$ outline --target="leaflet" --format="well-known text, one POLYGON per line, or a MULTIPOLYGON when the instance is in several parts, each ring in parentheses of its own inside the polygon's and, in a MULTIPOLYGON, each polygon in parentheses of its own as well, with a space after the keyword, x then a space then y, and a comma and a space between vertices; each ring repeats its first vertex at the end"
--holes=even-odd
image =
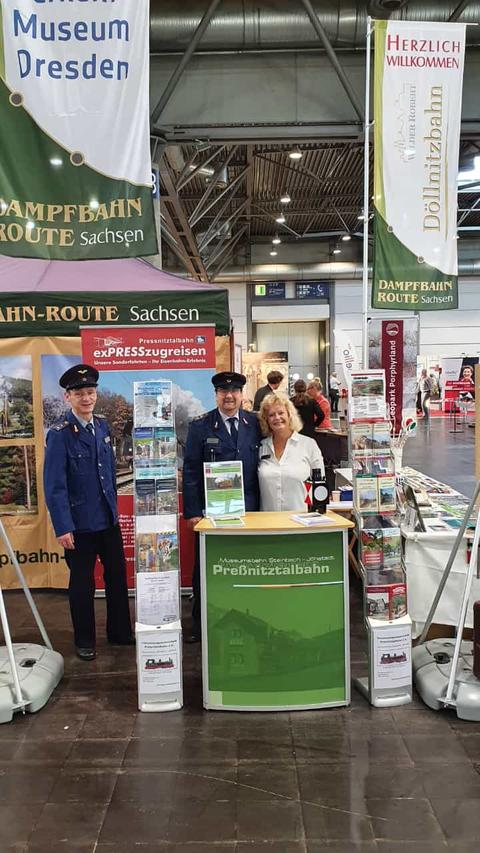
POLYGON ((245 516, 245 503, 243 481, 243 468, 241 460, 220 462, 204 463, 204 478, 206 502, 205 516, 209 517, 238 516, 245 516))

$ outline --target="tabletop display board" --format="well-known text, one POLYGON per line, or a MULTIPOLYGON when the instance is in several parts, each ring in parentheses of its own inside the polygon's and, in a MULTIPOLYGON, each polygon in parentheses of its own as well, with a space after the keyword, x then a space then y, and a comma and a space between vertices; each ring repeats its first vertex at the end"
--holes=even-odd
POLYGON ((207 519, 197 527, 201 534, 203 667, 204 705, 208 709, 241 710, 274 710, 307 708, 349 704, 350 699, 348 591, 348 573, 346 557, 346 531, 351 523, 331 514, 331 524, 321 529, 303 527, 291 520, 289 513, 247 513, 242 531, 215 529, 207 519))

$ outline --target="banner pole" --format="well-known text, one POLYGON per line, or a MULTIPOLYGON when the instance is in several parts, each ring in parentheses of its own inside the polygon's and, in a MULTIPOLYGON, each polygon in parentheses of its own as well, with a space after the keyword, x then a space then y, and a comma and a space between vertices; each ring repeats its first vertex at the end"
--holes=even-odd
POLYGON ((362 278, 363 286, 362 315, 362 363, 364 369, 368 369, 368 248, 369 226, 369 144, 370 118, 370 87, 372 18, 368 15, 367 20, 366 49, 365 103, 364 132, 364 173, 363 232, 363 274, 362 278))

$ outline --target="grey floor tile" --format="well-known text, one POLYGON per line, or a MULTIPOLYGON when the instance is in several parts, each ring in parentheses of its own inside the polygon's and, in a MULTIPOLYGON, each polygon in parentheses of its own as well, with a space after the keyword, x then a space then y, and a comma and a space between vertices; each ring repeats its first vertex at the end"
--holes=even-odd
POLYGON ((283 800, 279 801, 263 801, 256 802, 241 800, 237 804, 238 841, 276 841, 280 850, 285 842, 292 841, 302 841, 304 837, 302 810, 300 804, 283 800))
POLYGON ((0 805, 0 850, 4 850, 16 844, 25 844, 28 840, 33 829, 44 807, 41 803, 2 803, 0 805))
POLYGON ((411 758, 416 765, 420 764, 470 763, 470 759, 466 750, 460 738, 453 732, 447 737, 440 734, 404 734, 404 740, 411 758))
POLYGON ((235 799, 237 795, 237 772, 236 763, 229 765, 182 765, 177 768, 160 768, 145 770, 138 768, 125 768, 118 776, 113 796, 113 802, 130 801, 152 805, 160 803, 179 803, 183 800, 193 799, 209 801, 235 799))
POLYGON ((432 806, 438 820, 449 842, 466 842, 479 844, 480 834, 480 807, 478 799, 468 798, 457 799, 453 790, 449 799, 432 799, 432 806))
POLYGON ((368 799, 368 811, 371 817, 374 834, 377 840, 394 841, 435 842, 443 842, 445 837, 429 800, 418 798, 413 800, 398 798, 394 799, 368 799))
POLYGON ((43 808, 40 816, 36 824, 31 842, 37 845, 50 843, 52 851, 60 844, 67 845, 87 845, 96 842, 105 814, 106 806, 90 803, 87 809, 84 803, 75 803, 66 802, 62 803, 47 803, 43 808))
POLYGON ((70 765, 69 769, 63 769, 58 776, 55 784, 49 794, 48 801, 52 803, 65 803, 74 802, 97 805, 109 803, 117 780, 117 772, 100 768, 74 768, 70 765))

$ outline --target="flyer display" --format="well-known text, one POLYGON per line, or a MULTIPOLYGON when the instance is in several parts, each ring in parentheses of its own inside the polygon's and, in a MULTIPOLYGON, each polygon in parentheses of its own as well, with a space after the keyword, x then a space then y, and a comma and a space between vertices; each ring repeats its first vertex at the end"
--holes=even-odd
POLYGON ((386 419, 387 415, 386 406, 385 383, 385 370, 367 370, 369 371, 355 372, 351 372, 351 384, 350 413, 349 420, 352 422, 369 418, 379 418, 386 419))
POLYGON ((216 518, 231 516, 245 516, 245 504, 243 480, 243 467, 241 461, 223 461, 225 462, 204 463, 204 476, 206 503, 205 501, 205 517, 216 518))
POLYGON ((137 658, 139 682, 139 693, 150 695, 155 694, 178 693, 181 689, 181 659, 180 636, 178 632, 166 632, 150 633, 138 636, 137 658))

